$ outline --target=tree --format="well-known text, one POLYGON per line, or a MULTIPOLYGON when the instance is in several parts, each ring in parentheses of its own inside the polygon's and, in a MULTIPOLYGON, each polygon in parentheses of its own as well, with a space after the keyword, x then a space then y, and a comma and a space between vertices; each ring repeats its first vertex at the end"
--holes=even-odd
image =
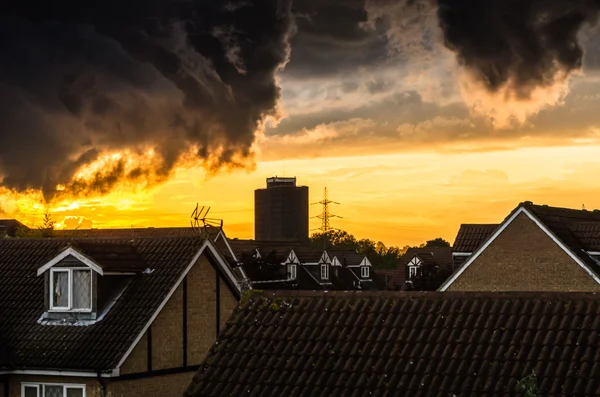
POLYGON ((426 243, 421 245, 420 248, 425 248, 446 247, 451 247, 451 244, 447 241, 442 238, 437 238, 430 240, 429 239, 426 243))
POLYGON ((55 221, 52 218, 48 211, 47 210, 44 216, 44 217, 42 226, 38 227, 40 231, 42 237, 52 237, 55 225, 55 221))

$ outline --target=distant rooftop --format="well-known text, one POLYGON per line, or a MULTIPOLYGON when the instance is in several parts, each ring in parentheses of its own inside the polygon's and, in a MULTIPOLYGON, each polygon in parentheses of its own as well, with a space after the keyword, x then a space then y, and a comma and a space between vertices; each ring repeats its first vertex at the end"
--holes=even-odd
POLYGON ((274 176, 276 177, 267 178, 266 180, 267 184, 267 188, 283 186, 291 186, 295 187, 296 185, 296 177, 280 177, 274 176))

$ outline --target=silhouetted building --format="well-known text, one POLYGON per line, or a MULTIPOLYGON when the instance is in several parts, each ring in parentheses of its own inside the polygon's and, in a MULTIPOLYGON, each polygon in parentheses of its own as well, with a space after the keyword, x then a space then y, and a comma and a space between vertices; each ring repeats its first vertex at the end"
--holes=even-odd
POLYGON ((307 186, 296 186, 296 177, 290 178, 273 177, 267 179, 267 189, 255 189, 255 240, 261 240, 284 241, 284 240, 307 241, 309 236, 309 203, 307 186))

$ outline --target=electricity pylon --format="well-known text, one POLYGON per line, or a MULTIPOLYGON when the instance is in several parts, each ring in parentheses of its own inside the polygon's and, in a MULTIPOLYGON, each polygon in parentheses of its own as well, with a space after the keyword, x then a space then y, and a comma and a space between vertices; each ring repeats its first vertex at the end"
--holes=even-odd
POLYGON ((329 213, 329 204, 341 204, 338 202, 332 201, 328 199, 328 194, 327 187, 325 187, 324 192, 323 199, 318 202, 313 204, 322 204, 322 212, 315 217, 321 219, 321 227, 317 230, 319 230, 324 234, 328 233, 331 230, 335 229, 330 226, 330 218, 343 218, 337 215, 329 213))

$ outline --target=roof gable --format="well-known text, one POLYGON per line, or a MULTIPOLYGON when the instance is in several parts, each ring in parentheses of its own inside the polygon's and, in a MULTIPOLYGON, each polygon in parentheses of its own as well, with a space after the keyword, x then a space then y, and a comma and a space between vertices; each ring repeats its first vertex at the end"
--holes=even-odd
MULTIPOLYGON (((44 311, 44 277, 35 276, 40 265, 48 263, 48 257, 56 257, 56 253, 68 243, 77 244, 78 240, 46 239, 0 239, 0 333, 1 345, 6 348, 0 366, 10 370, 21 368, 102 371, 115 370, 126 358, 144 332, 171 296, 200 255, 206 255, 234 295, 239 298, 242 286, 212 241, 191 237, 172 238, 138 238, 132 243, 146 266, 154 271, 136 274, 112 306, 110 312, 101 320, 85 326, 66 326, 44 325, 37 322, 44 311)), ((122 244, 130 239, 103 240, 103 243, 122 244)), ((67 255, 79 251, 66 249, 67 255)))
POLYGON ((551 397, 567 395, 595 395, 600 389, 600 380, 593 372, 600 349, 598 326, 600 315, 600 296, 588 294, 556 293, 426 293, 310 292, 256 292, 242 301, 186 390, 186 397, 250 394, 295 395, 442 395, 502 397, 517 394, 515 388, 518 381, 536 371, 541 395, 551 397), (578 377, 574 378, 569 368, 577 368, 578 377), (250 376, 231 376, 239 371, 250 376))
MULTIPOLYGON (((559 225, 554 225, 552 230, 533 213, 531 206, 527 203, 521 203, 510 215, 495 231, 466 261, 439 289, 439 291, 446 291, 467 268, 486 250, 489 245, 493 243, 516 218, 521 214, 525 215, 532 221, 578 265, 596 282, 600 285, 600 277, 593 271, 591 266, 595 266, 595 262, 586 252, 578 252, 559 238, 554 232, 555 230, 559 229, 559 225)), ((572 239, 568 239, 569 243, 576 244, 572 239)), ((562 237, 569 236, 568 233, 563 233, 562 237)))
POLYGON ((63 260, 70 256, 73 257, 83 264, 90 268, 101 275, 104 275, 104 271, 100 265, 92 259, 87 257, 82 253, 72 247, 67 247, 61 252, 50 260, 37 269, 37 276, 39 276, 63 260))

